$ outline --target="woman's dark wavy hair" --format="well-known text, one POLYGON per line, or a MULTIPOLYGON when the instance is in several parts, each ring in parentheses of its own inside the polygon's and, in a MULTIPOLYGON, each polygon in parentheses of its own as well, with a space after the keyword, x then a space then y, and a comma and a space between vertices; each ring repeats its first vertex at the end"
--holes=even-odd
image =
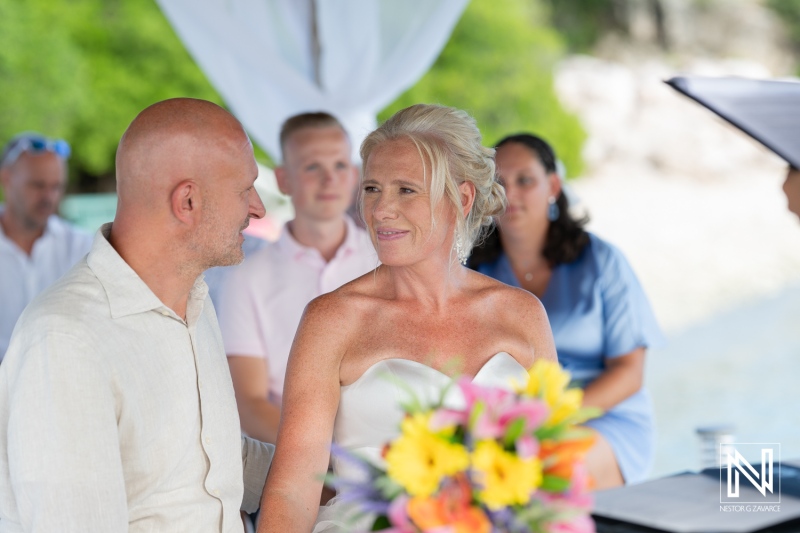
MULTIPOLYGON (((589 236, 584 227, 589 221, 588 215, 576 220, 570 213, 568 200, 562 189, 555 202, 559 209, 559 215, 556 220, 550 222, 543 252, 544 257, 552 267, 576 260, 589 242, 589 236)), ((496 144, 496 149, 506 144, 517 143, 524 146, 537 156, 548 174, 557 172, 557 161, 555 153, 551 146, 543 139, 531 134, 522 133, 505 137, 496 144)), ((468 263, 470 267, 477 268, 480 264, 494 262, 500 255, 503 250, 499 234, 499 228, 494 226, 479 245, 473 251, 468 263)))

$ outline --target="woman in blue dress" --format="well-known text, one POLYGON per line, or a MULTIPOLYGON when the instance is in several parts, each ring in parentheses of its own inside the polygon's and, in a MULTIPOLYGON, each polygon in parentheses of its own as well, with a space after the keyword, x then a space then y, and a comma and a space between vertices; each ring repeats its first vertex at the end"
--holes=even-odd
POLYGON ((507 190, 508 210, 499 218, 499 226, 472 255, 469 265, 480 272, 511 285, 523 288, 539 297, 548 314, 560 363, 585 390, 584 405, 603 408, 604 416, 586 423, 597 433, 597 440, 587 457, 587 465, 598 489, 644 480, 655 450, 651 401, 643 386, 643 369, 646 349, 661 342, 662 335, 643 289, 625 258, 616 248, 584 229, 587 219, 574 219, 568 211, 568 203, 557 171, 555 153, 545 141, 533 135, 520 134, 504 138, 497 146, 496 158, 498 178, 507 190))

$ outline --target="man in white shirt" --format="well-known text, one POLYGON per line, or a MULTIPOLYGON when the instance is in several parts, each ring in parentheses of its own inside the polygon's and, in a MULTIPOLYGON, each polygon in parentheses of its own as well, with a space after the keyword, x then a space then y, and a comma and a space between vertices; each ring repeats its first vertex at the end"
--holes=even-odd
POLYGON ((290 348, 304 308, 309 301, 366 273, 378 266, 377 256, 368 235, 345 214, 351 203, 359 173, 351 161, 351 147, 349 139, 341 124, 328 113, 306 113, 289 118, 283 125, 280 137, 284 164, 274 170, 280 190, 291 197, 296 217, 285 225, 278 241, 253 254, 229 276, 220 297, 219 316, 243 429, 247 434, 266 442, 275 442, 280 416, 280 402, 290 348))
POLYGON ((91 235, 72 226, 55 214, 65 189, 67 174, 67 159, 70 154, 70 148, 66 141, 49 139, 37 133, 23 133, 13 138, 5 147, 0 158, 0 181, 6 205, 0 205, 0 299, 0 362, 6 352, 13 328, 23 310, 34 297, 60 277, 88 252, 92 241, 91 235))
POLYGON ((202 100, 174 99, 152 105, 135 118, 121 139, 116 160, 118 207, 113 224, 105 224, 95 236, 90 254, 29 305, 19 320, 0 371, 0 531, 118 532, 175 531, 242 533, 240 509, 251 512, 257 508, 274 447, 241 436, 234 394, 215 313, 201 273, 212 266, 229 265, 242 261, 242 233, 251 218, 262 218, 265 210, 253 186, 257 173, 252 146, 240 123, 220 107, 202 100))

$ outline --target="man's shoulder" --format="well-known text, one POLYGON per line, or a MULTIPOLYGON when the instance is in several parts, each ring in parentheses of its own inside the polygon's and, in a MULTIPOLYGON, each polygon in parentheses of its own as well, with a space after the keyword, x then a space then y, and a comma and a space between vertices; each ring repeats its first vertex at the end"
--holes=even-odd
POLYGON ((109 315, 108 306, 108 297, 101 283, 84 258, 80 260, 58 280, 34 298, 28 306, 20 319, 21 323, 49 321, 73 322, 77 324, 84 324, 99 316, 109 315))
POLYGON ((89 267, 85 259, 80 261, 60 279, 33 299, 20 316, 13 333, 6 358, 14 351, 26 352, 31 347, 43 341, 60 343, 56 338, 64 339, 69 337, 82 346, 89 346, 99 333, 101 336, 104 329, 102 320, 110 317, 108 299, 102 286, 89 267))

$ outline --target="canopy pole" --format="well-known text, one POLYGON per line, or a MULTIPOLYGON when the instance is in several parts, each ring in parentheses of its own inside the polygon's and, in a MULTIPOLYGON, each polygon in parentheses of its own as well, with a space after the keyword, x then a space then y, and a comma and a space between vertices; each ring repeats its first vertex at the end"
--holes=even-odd
POLYGON ((313 69, 313 82, 321 89, 323 90, 321 76, 321 48, 318 30, 317 11, 317 4, 316 0, 309 0, 310 4, 310 19, 311 31, 310 31, 312 63, 313 69))

